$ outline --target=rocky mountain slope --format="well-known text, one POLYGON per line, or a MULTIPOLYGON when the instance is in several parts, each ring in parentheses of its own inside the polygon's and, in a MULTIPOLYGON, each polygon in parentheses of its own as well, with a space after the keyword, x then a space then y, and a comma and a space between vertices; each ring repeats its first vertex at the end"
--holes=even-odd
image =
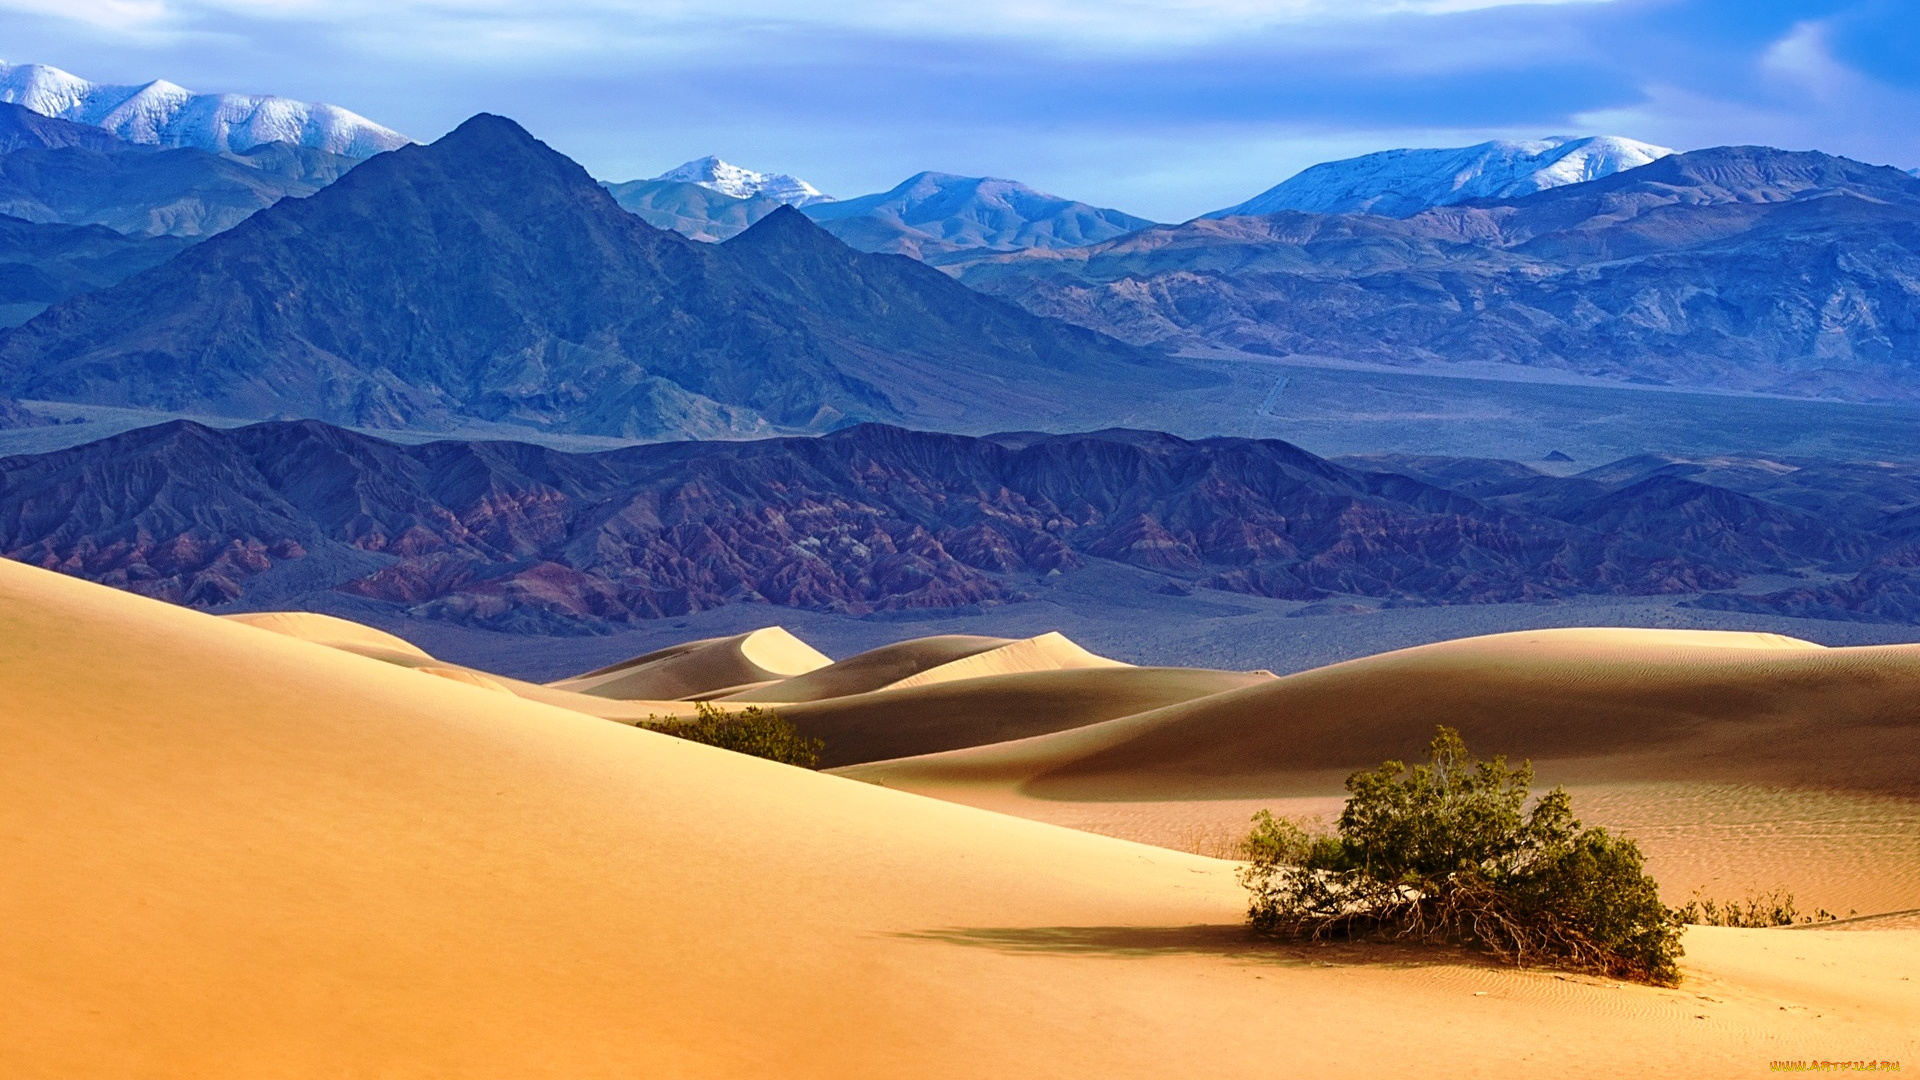
POLYGON ((23 106, 0 102, 0 155, 24 149, 50 150, 75 147, 102 152, 113 152, 125 149, 152 149, 127 142, 100 128, 45 116, 23 106))
POLYGON ((635 180, 605 186, 621 207, 657 228, 670 230, 692 239, 710 243, 724 241, 740 234, 785 203, 765 196, 737 197, 691 182, 660 180, 635 180))
POLYGON ((173 237, 144 238, 127 236, 105 227, 38 223, 0 215, 0 326, 17 326, 51 305, 83 292, 102 288, 165 262, 182 250, 186 242, 173 237))
POLYGON ((406 137, 342 108, 270 96, 230 94, 197 94, 161 79, 138 86, 96 84, 45 64, 0 64, 0 102, 18 104, 43 115, 99 127, 129 142, 167 147, 193 147, 211 152, 243 151, 268 143, 283 142, 355 158, 364 158, 408 144, 406 137))
POLYGON ((1151 229, 1087 248, 979 256, 956 269, 963 281, 1032 309, 1141 343, 1404 364, 1437 361, 1491 361, 1666 383, 1869 400, 1920 397, 1920 182, 1900 171, 1813 153, 1736 146, 1678 154, 1612 176, 1515 199, 1479 200, 1406 217, 1287 213, 1205 220, 1151 229))
POLYGON ((17 105, 0 105, 0 214, 38 222, 103 225, 131 235, 203 236, 224 230, 284 197, 304 197, 335 180, 358 163, 358 159, 285 143, 264 143, 242 152, 211 153, 191 148, 165 150, 128 143, 98 129, 43 117, 17 105))
POLYGON ((1076 247, 1103 241, 1153 225, 1149 220, 1051 195, 1013 181, 922 172, 886 192, 807 207, 807 215, 850 245, 861 250, 905 254, 938 264, 944 254, 965 251, 1076 247))
POLYGON ((1202 216, 1212 218, 1270 214, 1286 211, 1335 214, 1365 213, 1404 218, 1428 209, 1483 198, 1515 198, 1556 187, 1598 179, 1647 164, 1675 151, 1634 140, 1610 136, 1579 138, 1558 136, 1532 142, 1493 141, 1462 148, 1434 149, 1396 149, 1315 165, 1250 200, 1202 216))
MULTIPOLYGON (((1809 585, 1911 557, 1920 532, 1905 524, 1920 501, 1920 473, 1886 466, 1802 466, 1758 460, 1632 461, 1564 480, 1503 462, 1419 459, 1330 462, 1278 441, 1186 440, 1145 432, 965 437, 866 425, 817 438, 662 444, 581 456, 518 443, 444 442, 406 447, 305 420, 218 431, 179 421, 55 453, 0 459, 0 554, 181 603, 297 605, 301 596, 335 590, 423 615, 498 629, 576 632, 745 601, 851 613, 914 607, 938 608, 1016 600, 1035 578, 1104 558, 1162 575, 1169 591, 1201 586, 1288 599, 1364 598, 1398 604, 1507 602, 1591 594, 1687 594, 1729 589, 1753 574, 1806 574, 1809 585)), ((1769 596, 1710 593, 1708 599, 1733 604, 1785 604, 1769 596)), ((1916 618, 1886 604, 1841 617, 1916 618)))
POLYGON ((165 267, 61 304, 0 338, 0 393, 260 418, 290 414, 374 426, 423 426, 475 419, 632 437, 834 427, 859 419, 924 419, 946 426, 996 425, 1058 415, 1086 401, 1136 398, 1141 386, 1200 386, 1214 379, 1168 359, 983 296, 912 260, 856 253, 785 207, 722 247, 652 228, 624 210, 578 166, 502 118, 480 115, 436 143, 380 155, 309 198, 285 200, 189 250, 165 267))

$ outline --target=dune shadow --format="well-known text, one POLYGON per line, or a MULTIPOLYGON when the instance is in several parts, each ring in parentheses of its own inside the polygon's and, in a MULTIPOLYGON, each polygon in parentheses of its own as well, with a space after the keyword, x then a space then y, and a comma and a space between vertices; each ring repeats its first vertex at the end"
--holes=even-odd
POLYGON ((904 933, 901 937, 1015 952, 1055 953, 1118 956, 1141 956, 1189 954, 1262 956, 1277 953, 1275 946, 1257 937, 1245 925, 1197 925, 1176 927, 1132 926, 1086 926, 959 928, 904 933))
POLYGON ((1138 958, 1181 955, 1217 956, 1252 963, 1297 967, 1366 965, 1406 968, 1444 964, 1500 967, 1495 959, 1454 946, 1430 946, 1384 941, 1285 941, 1262 937, 1243 924, 1205 924, 1184 926, 1065 926, 952 928, 901 933, 897 937, 1013 953, 1138 958))

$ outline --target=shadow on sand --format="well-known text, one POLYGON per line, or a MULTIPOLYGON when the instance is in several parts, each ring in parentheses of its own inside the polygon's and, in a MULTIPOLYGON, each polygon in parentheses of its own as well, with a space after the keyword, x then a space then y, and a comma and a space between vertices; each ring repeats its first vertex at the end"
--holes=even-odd
POLYGON ((1410 967, 1444 964, 1498 965, 1489 958, 1456 947, 1434 947, 1388 942, 1306 942, 1278 941, 1257 935, 1243 924, 1174 926, 1085 926, 958 928, 903 933, 899 937, 1015 953, 1141 958, 1180 955, 1204 955, 1228 957, 1251 963, 1304 967, 1315 966, 1379 965, 1410 967))

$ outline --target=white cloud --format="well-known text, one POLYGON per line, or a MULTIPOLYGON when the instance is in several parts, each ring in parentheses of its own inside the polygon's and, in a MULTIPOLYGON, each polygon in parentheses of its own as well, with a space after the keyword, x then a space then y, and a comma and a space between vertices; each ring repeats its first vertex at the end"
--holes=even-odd
POLYGON ((1627 107, 1586 112, 1576 118, 1582 125, 1630 132, 1640 138, 1685 148, 1746 143, 1794 149, 1816 149, 1872 163, 1911 164, 1913 140, 1903 125, 1889 123, 1889 118, 1920 115, 1920 96, 1878 81, 1842 63, 1831 51, 1827 24, 1815 20, 1799 23, 1760 53, 1753 65, 1754 86, 1726 94, 1665 81, 1645 86, 1643 100, 1627 107))
POLYGON ((1818 20, 1798 23, 1789 33, 1770 45, 1760 57, 1759 70, 1795 91, 1807 93, 1824 102, 1836 102, 1869 89, 1870 81, 1834 58, 1830 48, 1828 27, 1818 20))

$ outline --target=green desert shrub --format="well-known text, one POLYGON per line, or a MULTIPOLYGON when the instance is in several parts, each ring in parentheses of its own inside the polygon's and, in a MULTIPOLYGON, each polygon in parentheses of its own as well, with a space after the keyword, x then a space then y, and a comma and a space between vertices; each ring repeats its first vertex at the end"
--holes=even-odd
POLYGON ((824 746, 823 740, 805 736, 772 709, 750 704, 735 714, 711 703, 696 703, 696 715, 691 719, 651 716, 639 726, 672 736, 787 764, 810 768, 814 767, 824 746))
POLYGON ((1582 829, 1563 790, 1557 788, 1528 804, 1533 773, 1529 762, 1511 768, 1501 756, 1488 761, 1473 759, 1456 730, 1440 727, 1425 764, 1410 766, 1395 760, 1348 778, 1349 798, 1333 833, 1315 833, 1263 811, 1255 816, 1240 881, 1251 891, 1249 920, 1260 931, 1295 938, 1378 935, 1430 942, 1454 942, 1485 948, 1511 963, 1555 966, 1664 985, 1678 982, 1679 931, 1634 843, 1598 828, 1582 829))
POLYGON ((1809 914, 1799 913, 1793 894, 1777 890, 1771 893, 1751 895, 1744 901, 1717 901, 1697 893, 1692 899, 1674 910, 1675 921, 1684 924, 1728 927, 1763 928, 1810 924, 1837 920, 1839 916, 1820 908, 1809 914))

